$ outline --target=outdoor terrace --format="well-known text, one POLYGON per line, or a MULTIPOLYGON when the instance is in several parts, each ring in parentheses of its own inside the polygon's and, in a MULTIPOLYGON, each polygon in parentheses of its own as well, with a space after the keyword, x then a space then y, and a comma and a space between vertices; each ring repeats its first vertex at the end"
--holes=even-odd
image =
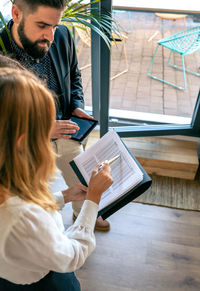
MULTIPOLYGON (((155 49, 158 40, 173 33, 184 30, 184 24, 180 20, 174 22, 167 20, 163 20, 160 28, 158 19, 153 27, 154 16, 154 12, 141 12, 127 11, 114 14, 118 22, 127 36, 126 47, 129 67, 128 72, 115 79, 110 82, 110 108, 115 109, 126 110, 132 113, 134 119, 134 112, 146 113, 148 113, 191 118, 199 90, 200 77, 195 76, 187 73, 187 89, 183 91, 155 80, 147 76, 147 71, 155 49), (157 31, 158 33, 150 42, 149 39, 157 31)), ((166 63, 169 55, 169 49, 160 49, 152 71, 164 76, 166 80, 171 80, 183 85, 183 75, 181 71, 172 68, 168 68, 166 63)), ((125 68, 124 58, 122 52, 122 46, 119 42, 116 46, 112 46, 111 53, 111 77, 125 68)), ((85 96, 86 106, 91 106, 91 67, 82 70, 83 85, 85 96)), ((198 51, 185 57, 185 66, 200 73, 200 53, 198 51)), ((82 51, 79 57, 79 66, 82 67, 90 62, 90 48, 85 46, 82 51)), ((186 29, 200 25, 200 17, 197 15, 188 15, 186 18, 186 29)), ((180 64, 181 58, 177 54, 174 58, 175 64, 180 64)), ((79 49, 80 41, 77 44, 77 50, 79 49)))

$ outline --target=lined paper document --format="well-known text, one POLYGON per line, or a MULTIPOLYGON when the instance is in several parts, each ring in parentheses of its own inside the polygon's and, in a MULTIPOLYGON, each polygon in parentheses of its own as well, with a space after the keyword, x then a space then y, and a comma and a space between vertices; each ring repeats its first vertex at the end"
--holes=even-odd
POLYGON ((103 209, 108 205, 122 196, 139 183, 143 180, 143 174, 142 172, 134 160, 116 132, 112 130, 107 133, 99 140, 94 145, 89 148, 84 152, 74 158, 74 162, 78 168, 85 180, 88 185, 93 170, 98 163, 102 163, 103 161, 112 159, 115 155, 120 155, 120 157, 110 165, 111 169, 111 174, 114 181, 112 185, 108 190, 103 193, 99 206, 99 210, 103 209))

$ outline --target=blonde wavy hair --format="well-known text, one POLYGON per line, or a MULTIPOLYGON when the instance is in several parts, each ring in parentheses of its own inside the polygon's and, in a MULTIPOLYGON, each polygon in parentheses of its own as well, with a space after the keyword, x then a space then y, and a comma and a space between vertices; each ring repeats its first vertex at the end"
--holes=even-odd
POLYGON ((54 101, 51 92, 32 74, 28 71, 8 68, 1 68, 0 73, 0 180, 1 190, 0 194, 1 198, 7 196, 18 196, 22 199, 29 202, 38 204, 47 211, 55 211, 58 207, 48 187, 48 181, 54 175, 55 169, 55 155, 51 148, 50 139, 50 135, 56 115, 54 101))

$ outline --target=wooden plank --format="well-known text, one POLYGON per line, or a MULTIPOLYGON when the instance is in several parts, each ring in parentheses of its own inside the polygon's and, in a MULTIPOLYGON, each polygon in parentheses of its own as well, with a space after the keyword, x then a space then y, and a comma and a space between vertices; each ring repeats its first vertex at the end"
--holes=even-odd
MULTIPOLYGON (((124 138, 122 139, 125 143, 129 149, 149 174, 156 174, 156 175, 172 177, 187 179, 191 180, 195 179, 196 174, 199 164, 197 150, 197 146, 195 142, 178 140, 166 138, 154 137, 143 137, 139 138, 124 138)), ((99 138, 99 131, 93 131, 88 140, 86 148, 90 146, 96 142, 99 138)))
MULTIPOLYGON (((108 233, 96 232, 97 246, 95 250, 80 269, 76 273, 81 283, 82 291, 129 291, 133 290, 142 291, 200 291, 200 281, 199 277, 200 267, 200 235, 199 231, 200 221, 200 212, 186 211, 146 205, 135 203, 130 203, 109 218, 111 225, 111 229, 108 233)), ((69 210, 67 207, 65 215, 69 215, 69 210)))
POLYGON ((195 178, 199 163, 198 161, 197 148, 195 142, 187 141, 183 141, 164 138, 157 138, 142 138, 142 140, 139 138, 135 139, 135 138, 129 140, 125 138, 125 143, 144 168, 149 174, 154 174, 162 176, 174 177, 193 180, 195 178))
POLYGON ((130 138, 130 140, 126 139, 123 139, 128 147, 130 149, 134 151, 139 156, 144 156, 144 154, 146 158, 151 158, 153 154, 159 157, 159 159, 174 161, 178 161, 190 163, 196 163, 198 159, 197 154, 196 144, 195 142, 187 141, 183 141, 164 138, 157 138, 153 137, 155 138, 145 138, 147 139, 142 138, 142 140, 139 138, 130 138))

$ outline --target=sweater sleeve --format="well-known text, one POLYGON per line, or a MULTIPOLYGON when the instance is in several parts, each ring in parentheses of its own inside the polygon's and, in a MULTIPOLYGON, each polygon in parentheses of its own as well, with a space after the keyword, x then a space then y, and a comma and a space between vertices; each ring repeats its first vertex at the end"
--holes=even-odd
POLYGON ((95 248, 95 244, 94 227, 98 209, 98 205, 90 201, 86 200, 83 205, 82 209, 75 223, 70 228, 63 232, 64 228, 61 216, 57 211, 52 215, 36 205, 31 205, 23 213, 17 221, 12 227, 8 235, 5 243, 4 256, 7 261, 12 265, 20 266, 22 268, 37 272, 52 270, 58 272, 70 272, 74 271, 82 266, 87 258, 95 248))

